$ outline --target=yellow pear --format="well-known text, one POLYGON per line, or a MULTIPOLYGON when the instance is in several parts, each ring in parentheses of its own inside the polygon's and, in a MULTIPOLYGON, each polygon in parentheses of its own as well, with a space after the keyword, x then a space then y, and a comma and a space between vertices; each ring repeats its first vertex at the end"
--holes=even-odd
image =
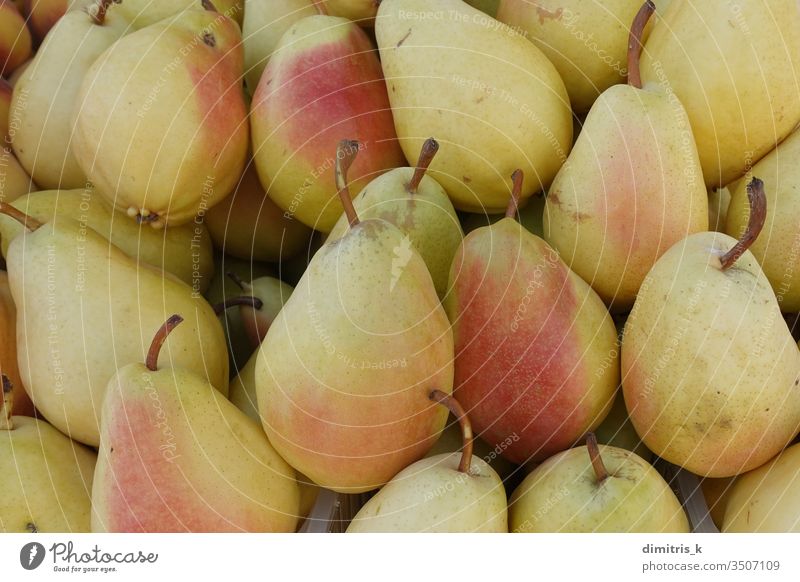
POLYGON ((443 149, 431 165, 430 175, 443 185, 457 210, 473 212, 500 212, 506 208, 511 187, 509 176, 519 167, 531 178, 522 199, 548 186, 569 152, 572 141, 572 117, 569 100, 564 84, 554 66, 538 48, 521 34, 460 0, 382 0, 375 29, 398 137, 408 160, 415 160, 427 135, 435 135, 443 149))
POLYGON ((0 200, 7 202, 11 202, 30 192, 38 189, 36 185, 31 179, 9 148, 4 147, 0 147, 0 200))

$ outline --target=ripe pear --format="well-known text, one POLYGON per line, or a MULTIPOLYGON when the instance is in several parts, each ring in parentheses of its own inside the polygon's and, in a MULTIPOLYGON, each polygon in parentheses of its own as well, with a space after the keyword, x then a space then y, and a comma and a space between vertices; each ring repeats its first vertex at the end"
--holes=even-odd
MULTIPOLYGON (((754 166, 747 175, 756 175, 764 182, 767 199, 767 215, 764 229, 750 248, 770 283, 783 312, 794 313, 800 311, 800 229, 797 222, 797 217, 800 210, 800 171, 794 162, 800 154, 800 132, 795 132, 754 166)), ((730 203, 723 231, 733 237, 739 237, 747 226, 749 218, 747 194, 747 180, 740 180, 731 193, 730 203)))
POLYGON ((13 411, 14 415, 35 416, 35 411, 33 405, 24 389, 20 375, 17 359, 16 336, 16 311, 8 280, 8 274, 4 271, 0 271, 0 374, 5 375, 16 388, 13 401, 13 411))
POLYGON ((114 6, 100 19, 94 18, 85 12, 70 12, 60 19, 37 52, 30 65, 25 70, 15 87, 12 111, 16 117, 15 130, 12 140, 14 150, 24 168, 43 189, 64 189, 85 188, 87 179, 71 149, 74 140, 73 111, 78 101, 81 84, 91 66, 102 53, 125 34, 127 25, 114 6))
POLYGON ((557 253, 541 239, 525 230, 513 218, 518 197, 522 191, 522 173, 518 170, 514 176, 514 187, 506 218, 492 226, 478 229, 466 236, 454 259, 450 274, 450 292, 444 303, 452 325, 455 343, 455 395, 467 410, 478 434, 494 447, 510 438, 514 441, 502 452, 505 457, 518 464, 531 460, 542 460, 569 447, 603 420, 610 408, 619 380, 617 337, 611 317, 597 294, 562 262, 557 253))
POLYGON ((242 289, 242 295, 253 297, 258 300, 258 304, 252 303, 240 303, 239 307, 241 320, 248 338, 253 346, 260 345, 273 322, 293 291, 293 287, 276 278, 268 276, 256 278, 249 283, 241 279, 234 273, 229 273, 242 289))
POLYGON ((472 431, 466 414, 461 407, 450 395, 434 390, 430 398, 446 405, 459 419, 463 435, 463 453, 445 453, 420 460, 402 470, 361 508, 347 529, 347 533, 508 533, 508 522, 506 493, 500 477, 485 461, 473 455, 472 431))
POLYGON ((93 230, 69 217, 62 217, 42 225, 5 204, 0 204, 3 212, 17 215, 35 230, 16 237, 10 244, 6 258, 12 295, 17 308, 17 349, 22 381, 38 410, 57 428, 75 440, 94 446, 99 442, 99 414, 109 379, 122 366, 144 358, 146 330, 156 328, 171 313, 178 311, 191 315, 187 324, 170 337, 176 364, 200 371, 223 395, 228 393, 228 366, 224 335, 218 320, 208 303, 188 285, 152 267, 141 265, 93 230))
POLYGON ((800 505, 797 492, 800 485, 800 445, 796 444, 784 450, 772 461, 737 478, 728 496, 721 530, 726 533, 730 532, 747 533, 766 532, 781 533, 800 532, 800 505))
POLYGON ((243 0, 214 0, 210 2, 206 0, 174 0, 164 1, 142 0, 123 0, 117 9, 124 18, 130 22, 130 26, 137 30, 164 21, 170 21, 180 17, 186 11, 203 6, 211 6, 217 11, 241 25, 243 14, 243 0))
POLYGON ((44 421, 26 416, 11 416, 14 387, 4 373, 3 378, 3 400, 0 404, 0 491, 0 533, 85 533, 90 532, 91 494, 96 458, 95 452, 71 440, 44 421))
POLYGON ((618 312, 629 310, 645 277, 658 258, 675 243, 692 233, 706 231, 708 227, 708 199, 688 119, 679 102, 658 91, 657 86, 640 84, 638 77, 638 61, 641 33, 654 8, 652 2, 645 2, 631 29, 629 84, 610 87, 594 103, 568 160, 556 177, 548 193, 544 217, 545 238, 558 252, 571 269, 589 283, 605 302, 618 312))
POLYGON ((611 446, 599 446, 591 433, 586 445, 567 450, 552 457, 533 470, 513 494, 510 503, 510 530, 515 533, 577 533, 600 532, 635 533, 689 533, 689 523, 678 499, 658 472, 648 463, 631 451, 611 446))
POLYGON ((600 94, 613 85, 626 82, 627 72, 627 57, 629 26, 642 4, 642 0, 614 0, 602 2, 585 2, 581 0, 501 0, 497 14, 498 20, 526 33, 527 37, 552 61, 564 81, 573 109, 579 114, 587 112, 600 94))
POLYGON ((25 19, 11 0, 0 0, 0 76, 7 77, 30 56, 32 49, 32 38, 30 32, 25 23, 25 19))
MULTIPOLYGON (((204 293, 209 285, 214 271, 213 252, 210 236, 202 223, 192 223, 158 231, 129 220, 125 214, 115 210, 100 196, 89 188, 77 190, 55 190, 35 192, 17 199, 12 205, 29 216, 42 222, 55 221, 61 217, 69 217, 81 222, 133 258, 170 273, 192 287, 198 293, 204 293)), ((9 245, 14 238, 24 232, 24 227, 13 218, 0 214, 0 240, 3 256, 7 256, 9 245)))
POLYGON ((406 164, 396 136, 386 88, 377 54, 365 32, 350 20, 316 14, 296 22, 284 35, 265 69, 253 98, 251 118, 254 157, 261 181, 273 201, 291 216, 306 225, 322 232, 329 232, 342 213, 334 183, 335 149, 343 135, 354 135, 364 144, 365 150, 352 168, 353 188, 359 190, 380 173, 406 164))
POLYGON ((241 84, 243 61, 240 32, 236 22, 212 10, 191 9, 127 35, 115 43, 94 62, 83 80, 74 112, 74 133, 72 148, 79 165, 100 194, 132 217, 156 227, 184 224, 225 198, 237 184, 247 159, 248 141, 247 109, 241 84))
POLYGON ((34 183, 9 148, 0 147, 0 200, 4 201, 8 203, 14 201, 28 193, 38 189, 37 185, 34 183))
POLYGON ((311 230, 297 220, 287 216, 270 198, 261 185, 254 164, 250 163, 233 192, 221 202, 205 213, 204 220, 217 248, 224 253, 249 261, 282 261, 296 255, 306 246, 311 236, 311 230))
MULTIPOLYGON (((463 239, 463 234, 457 215, 445 191, 437 181, 424 174, 440 147, 434 139, 430 138, 423 145, 416 168, 396 168, 374 179, 352 201, 360 218, 384 220, 394 225, 410 238, 412 245, 426 263, 440 299, 446 295, 448 288, 449 269, 457 249, 463 239)), ((347 232, 349 227, 346 216, 342 215, 329 235, 328 241, 334 241, 340 238, 347 232)))
POLYGON ((540 50, 520 34, 460 0, 383 0, 380 5, 375 30, 399 139, 407 158, 412 161, 419 151, 426 135, 435 135, 443 147, 430 169, 431 176, 443 185, 457 210, 473 212, 501 212, 507 206, 510 174, 520 165, 526 174, 534 177, 522 194, 522 200, 549 185, 569 151, 572 141, 572 121, 569 100, 564 84, 553 65, 540 50))
POLYGON ((245 10, 242 29, 243 35, 245 78, 245 82, 250 94, 254 93, 269 59, 275 50, 282 36, 294 23, 307 16, 317 15, 317 11, 312 0, 271 0, 267 2, 260 0, 245 0, 245 10))
POLYGON ((257 354, 256 381, 258 401, 267 437, 284 459, 319 485, 340 492, 356 493, 378 488, 411 463, 421 458, 437 439, 445 424, 446 410, 427 399, 431 389, 452 392, 453 370, 452 332, 424 262, 401 231, 389 223, 373 219, 360 221, 353 207, 345 175, 358 150, 359 142, 345 141, 337 149, 337 185, 351 225, 346 235, 321 247, 268 332, 257 354))
POLYGON ((622 350, 622 373, 625 402, 635 429, 649 449, 660 457, 703 477, 729 477, 762 465, 792 441, 800 428, 800 399, 796 398, 800 379, 800 353, 781 314, 768 280, 748 248, 757 237, 764 223, 766 198, 762 181, 754 178, 748 186, 751 207, 749 228, 738 242, 725 234, 710 232, 692 235, 671 248, 657 262, 646 279, 625 326, 622 350))
POLYGON ((37 43, 41 43, 49 31, 66 12, 71 0, 24 0, 24 13, 27 19, 27 23, 33 34, 33 36, 37 43))
POLYGON ((647 41, 641 64, 641 75, 645 84, 657 85, 674 100, 683 104, 690 120, 706 184, 710 187, 723 186, 736 179, 791 132, 800 120, 800 102, 797 98, 797 80, 800 75, 800 36, 796 32, 800 26, 800 7, 795 0, 743 0, 728 3, 673 0, 653 29, 647 41))
POLYGON ((296 529, 300 495, 294 472, 273 449, 258 424, 242 413, 200 375, 179 365, 158 367, 160 347, 166 337, 183 319, 175 314, 156 334, 144 362, 122 366, 110 381, 102 412, 100 446, 92 499, 92 531, 99 532, 292 532, 296 529))

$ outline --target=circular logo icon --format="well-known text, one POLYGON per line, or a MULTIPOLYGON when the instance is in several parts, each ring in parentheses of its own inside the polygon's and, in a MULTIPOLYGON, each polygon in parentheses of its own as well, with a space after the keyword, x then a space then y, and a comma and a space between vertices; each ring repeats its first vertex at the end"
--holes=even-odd
POLYGON ((20 552, 20 562, 23 568, 27 570, 33 570, 39 567, 42 563, 45 557, 46 552, 44 546, 37 542, 30 542, 23 546, 20 552))

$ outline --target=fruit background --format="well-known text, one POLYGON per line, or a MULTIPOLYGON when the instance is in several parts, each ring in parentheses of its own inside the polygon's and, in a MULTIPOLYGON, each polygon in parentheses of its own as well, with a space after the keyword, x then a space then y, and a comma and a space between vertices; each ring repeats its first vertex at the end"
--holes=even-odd
POLYGON ((792 0, 42 0, 0 0, 0 373, 0 532, 800 532, 800 361, 797 322, 800 303, 800 4, 792 0))

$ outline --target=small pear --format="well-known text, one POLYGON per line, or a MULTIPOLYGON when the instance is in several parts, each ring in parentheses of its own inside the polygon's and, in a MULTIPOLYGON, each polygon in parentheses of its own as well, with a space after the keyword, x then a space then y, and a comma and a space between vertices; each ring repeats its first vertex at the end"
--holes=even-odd
POLYGON ((92 531, 100 532, 292 532, 296 529, 300 496, 294 472, 274 451, 260 427, 232 404, 200 375, 179 366, 158 366, 160 345, 183 318, 176 315, 169 318, 155 335, 144 362, 122 366, 109 383, 102 414, 100 447, 92 499, 92 531))
MULTIPOLYGON (((129 34, 117 41, 94 62, 84 77, 75 106, 72 150, 79 165, 98 192, 133 218, 158 228, 168 224, 178 225, 186 223, 222 200, 232 191, 243 172, 247 156, 249 137, 247 109, 241 84, 243 61, 240 32, 237 24, 223 14, 210 10, 188 9, 169 19, 163 20, 129 34)), ((213 6, 204 0, 203 6, 213 6)))
POLYGON ((256 346, 260 345, 281 309, 293 292, 293 288, 279 279, 267 276, 257 278, 248 284, 234 273, 228 273, 242 289, 243 295, 255 297, 259 304, 254 303, 250 304, 243 303, 239 306, 241 319, 246 333, 252 345, 256 346))
POLYGON ((3 392, 0 404, 0 492, 0 533, 88 533, 90 529, 91 499, 92 483, 96 460, 95 452, 71 440, 44 421, 26 416, 12 416, 13 400, 13 386, 4 373, 2 377, 3 392))
POLYGON ((473 455, 473 436, 468 417, 458 402, 449 395, 435 389, 429 397, 446 406, 458 417, 463 436, 463 453, 445 453, 420 460, 404 469, 390 481, 360 509, 347 529, 349 533, 508 533, 508 519, 506 494, 500 477, 485 461, 473 455))
POLYGON ((99 443, 99 415, 109 380, 120 367, 144 359, 146 330, 153 329, 165 319, 164 313, 179 311, 192 315, 186 325, 169 338, 176 364, 201 372, 224 395, 228 389, 228 364, 224 334, 217 318, 208 303, 188 285, 157 269, 139 264, 92 229, 69 217, 60 217, 43 225, 4 203, 0 203, 0 211, 16 217, 34 231, 15 237, 7 252, 7 265, 11 290, 17 310, 17 349, 22 381, 36 407, 51 424, 75 440, 94 446, 99 443))
POLYGON ((800 428, 800 399, 796 398, 800 379, 800 353, 781 314, 770 284, 748 247, 758 238, 766 217, 766 198, 763 182, 755 178, 749 183, 750 223, 739 241, 719 232, 697 233, 672 246, 657 262, 646 278, 625 326, 621 353, 624 399, 634 427, 648 448, 660 457, 703 477, 729 477, 761 466, 791 442, 800 428))
POLYGON ((609 411, 619 380, 617 336, 611 317, 597 294, 562 262, 557 253, 540 238, 528 232, 513 218, 522 188, 522 171, 514 172, 514 187, 506 218, 491 226, 478 229, 466 236, 454 259, 450 274, 450 292, 444 302, 455 338, 455 395, 466 408, 479 435, 493 446, 512 441, 501 453, 515 464, 542 460, 567 448, 600 423, 609 411))
POLYGON ((598 446, 595 436, 591 432, 586 439, 586 445, 567 450, 552 457, 532 471, 514 493, 510 501, 510 528, 513 533, 577 533, 600 532, 633 533, 689 533, 689 523, 680 502, 659 473, 648 463, 631 451, 611 446, 598 446))
POLYGON ((359 148, 358 142, 344 141, 337 150, 337 186, 351 226, 346 235, 321 247, 260 345, 256 367, 257 398, 267 437, 282 457, 317 484, 339 492, 364 492, 381 486, 409 464, 421 458, 438 438, 446 419, 446 410, 427 399, 431 389, 452 392, 453 370, 452 332, 424 262, 405 235, 390 223, 373 219, 360 221, 353 207, 345 175, 359 148))
MULTIPOLYGON (((413 246, 427 264, 439 297, 443 298, 447 294, 449 271, 453 258, 463 238, 463 232, 452 204, 443 188, 432 178, 425 174, 440 145, 430 137, 423 145, 416 168, 396 168, 374 179, 352 201, 360 218, 384 220, 396 226, 409 237, 413 246)), ((345 234, 349 228, 347 217, 342 215, 329 235, 328 241, 335 241, 345 234)))
POLYGON ((616 85, 606 90, 592 106, 569 158, 556 177, 548 193, 544 218, 545 237, 575 273, 591 285, 604 301, 616 311, 625 312, 630 309, 643 280, 657 259, 674 244, 688 235, 708 230, 708 198, 688 118, 680 103, 661 91, 656 83, 641 84, 638 63, 643 29, 655 8, 649 0, 643 5, 631 27, 628 75, 629 85, 616 85))

